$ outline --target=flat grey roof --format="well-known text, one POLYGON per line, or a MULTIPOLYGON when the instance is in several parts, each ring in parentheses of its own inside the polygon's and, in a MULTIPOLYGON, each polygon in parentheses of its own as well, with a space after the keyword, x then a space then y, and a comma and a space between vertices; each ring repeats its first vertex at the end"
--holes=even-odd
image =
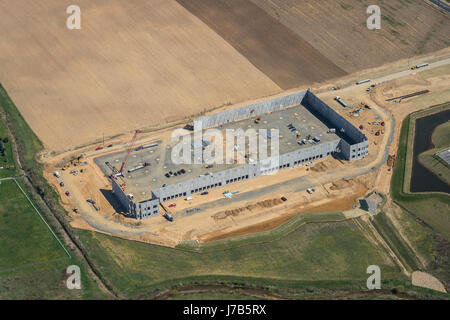
POLYGON ((437 156, 447 163, 448 166, 450 163, 450 149, 448 149, 443 151, 442 151, 436 154, 437 156))
MULTIPOLYGON (((207 169, 205 164, 175 165, 171 159, 172 147, 178 143, 177 141, 170 141, 170 136, 167 141, 155 147, 131 152, 127 166, 124 171, 124 177, 127 184, 126 193, 133 193, 136 202, 141 202, 152 198, 151 190, 158 189, 164 184, 169 185, 192 179, 204 174, 217 172, 234 167, 242 166, 244 164, 213 164, 212 168, 207 169), (176 172, 183 168, 187 173, 181 175, 168 178, 164 175, 169 171, 176 172), (141 165, 147 161, 151 165, 135 172, 127 173, 128 169, 141 165)), ((311 146, 309 143, 300 147, 296 141, 309 135, 320 138, 319 144, 339 139, 335 133, 327 133, 329 128, 303 106, 299 105, 283 110, 267 114, 259 115, 251 118, 228 123, 215 128, 225 133, 226 129, 240 129, 246 130, 250 128, 257 129, 278 129, 280 137, 279 141, 280 155, 311 146), (289 130, 288 124, 293 125, 302 136, 297 138, 296 133, 289 130), (261 118, 259 124, 255 124, 255 118, 261 118)), ((95 161, 106 175, 111 175, 111 171, 104 163, 109 162, 119 170, 125 155, 125 151, 96 158, 95 161)))

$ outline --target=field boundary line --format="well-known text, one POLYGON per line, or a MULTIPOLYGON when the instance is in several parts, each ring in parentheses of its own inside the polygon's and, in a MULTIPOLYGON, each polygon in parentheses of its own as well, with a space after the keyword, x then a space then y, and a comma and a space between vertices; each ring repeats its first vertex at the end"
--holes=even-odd
POLYGON ((72 259, 72 257, 68 251, 65 247, 61 242, 54 232, 42 216, 39 211, 35 206, 31 200, 25 192, 17 181, 16 178, 12 178, 23 194, 24 194, 28 201, 37 213, 41 219, 43 221, 54 237, 55 238, 66 253, 68 255, 69 259, 72 259))

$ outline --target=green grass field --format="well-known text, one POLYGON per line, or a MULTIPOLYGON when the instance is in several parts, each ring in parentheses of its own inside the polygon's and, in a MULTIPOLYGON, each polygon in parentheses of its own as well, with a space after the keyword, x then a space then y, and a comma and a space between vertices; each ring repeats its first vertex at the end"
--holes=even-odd
MULTIPOLYGON (((194 249, 175 249, 125 240, 87 231, 79 231, 80 238, 90 249, 90 253, 106 277, 123 292, 130 296, 138 295, 162 286, 166 282, 176 283, 182 281, 198 281, 203 277, 230 277, 231 281, 236 278, 259 279, 273 279, 293 281, 299 280, 318 281, 348 281, 364 287, 367 278, 366 269, 371 263, 381 266, 385 279, 398 279, 402 278, 398 268, 386 254, 365 237, 362 231, 351 221, 342 222, 325 222, 300 225, 273 231, 274 237, 267 233, 260 236, 253 236, 249 239, 240 239, 234 244, 213 244, 194 249)), ((267 280, 259 280, 263 285, 267 280)))
POLYGON ((404 243, 389 219, 384 212, 380 212, 380 213, 373 217, 373 223, 378 232, 389 245, 408 270, 410 272, 412 272, 419 269, 419 263, 414 253, 408 245, 404 243))
MULTIPOLYGON (((31 205, 25 196, 13 180, 2 180, 0 186, 0 299, 78 299, 84 296, 102 297, 96 294, 96 289, 82 272, 82 282, 83 290, 68 290, 63 279, 65 268, 70 265, 80 265, 76 258, 69 259, 69 256, 31 205)), ((19 180, 20 185, 24 188, 23 182, 19 180)))
POLYGON ((13 180, 2 180, 0 186, 0 272, 5 270, 19 268, 25 266, 61 259, 69 258, 64 249, 56 239, 31 205, 25 196, 13 180))

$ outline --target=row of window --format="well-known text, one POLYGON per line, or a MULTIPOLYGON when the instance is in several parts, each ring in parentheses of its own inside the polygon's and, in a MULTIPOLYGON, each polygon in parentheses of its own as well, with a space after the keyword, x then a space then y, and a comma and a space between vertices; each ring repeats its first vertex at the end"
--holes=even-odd
POLYGON ((226 184, 233 183, 239 181, 243 181, 241 180, 248 179, 249 177, 249 175, 245 175, 245 176, 238 177, 233 179, 227 180, 226 179, 226 184))
POLYGON ((164 202, 168 200, 178 198, 184 196, 188 195, 187 194, 186 192, 182 193, 181 193, 174 195, 164 198, 163 198, 162 202, 164 202))
MULTIPOLYGON (((306 159, 299 160, 294 162, 294 165, 297 165, 301 163, 307 162, 309 161, 323 158, 323 154, 318 155, 313 157, 310 157, 306 159)), ((326 155, 328 156, 332 153, 328 152, 327 153, 326 155)))
MULTIPOLYGON (((363 155, 363 156, 368 154, 368 151, 363 152, 361 155, 361 153, 358 153, 358 157, 362 157, 360 156, 363 155)), ((357 155, 352 155, 351 157, 353 160, 356 156, 357 155)))
MULTIPOLYGON (((200 192, 217 187, 223 186, 222 185, 222 182, 206 186, 201 188, 193 189, 191 190, 191 194, 200 192)), ((228 184, 244 180, 245 179, 249 179, 249 175, 246 175, 232 179, 226 180, 225 184, 228 184)), ((163 198, 161 202, 164 202, 168 200, 177 198, 188 195, 185 191, 184 193, 181 193, 163 198)), ((321 158, 323 158, 323 154, 294 162, 294 165, 297 165, 306 161, 309 161, 321 158)), ((287 168, 291 167, 290 166, 289 162, 288 164, 281 165, 280 164, 279 169, 287 168)), ((264 174, 275 170, 275 168, 264 170, 260 172, 264 174)), ((331 155, 328 151, 327 156, 331 155)))
POLYGON ((158 210, 154 210, 156 211, 153 211, 153 213, 142 212, 141 214, 141 218, 147 218, 149 216, 156 215, 158 214, 158 210))

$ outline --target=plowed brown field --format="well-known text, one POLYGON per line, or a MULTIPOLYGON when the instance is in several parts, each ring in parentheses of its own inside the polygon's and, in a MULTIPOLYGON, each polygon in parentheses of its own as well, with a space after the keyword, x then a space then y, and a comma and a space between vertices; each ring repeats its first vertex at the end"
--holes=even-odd
POLYGON ((174 0, 136 0, 132 1, 112 0, 81 0, 75 1, 81 10, 81 30, 67 30, 66 25, 66 8, 74 2, 65 0, 48 0, 44 2, 28 0, 0 1, 0 81, 6 89, 29 125, 50 150, 65 150, 107 137, 138 128, 144 128, 159 125, 229 103, 249 100, 280 92, 280 88, 225 41, 174 0))
POLYGON ((296 33, 335 64, 349 73, 378 66, 404 58, 410 58, 414 56, 431 52, 450 46, 450 13, 444 11, 424 0, 420 1, 391 0, 387 1, 357 0, 338 0, 328 1, 306 0, 251 0, 279 21, 296 33), (380 5, 382 18, 380 30, 369 30, 365 24, 369 15, 365 12, 369 5, 380 5))
POLYGON ((260 70, 263 72, 283 89, 289 89, 304 84, 319 82, 347 74, 325 57, 299 35, 292 31, 249 0, 176 0, 200 19, 234 47, 238 51, 260 70))

